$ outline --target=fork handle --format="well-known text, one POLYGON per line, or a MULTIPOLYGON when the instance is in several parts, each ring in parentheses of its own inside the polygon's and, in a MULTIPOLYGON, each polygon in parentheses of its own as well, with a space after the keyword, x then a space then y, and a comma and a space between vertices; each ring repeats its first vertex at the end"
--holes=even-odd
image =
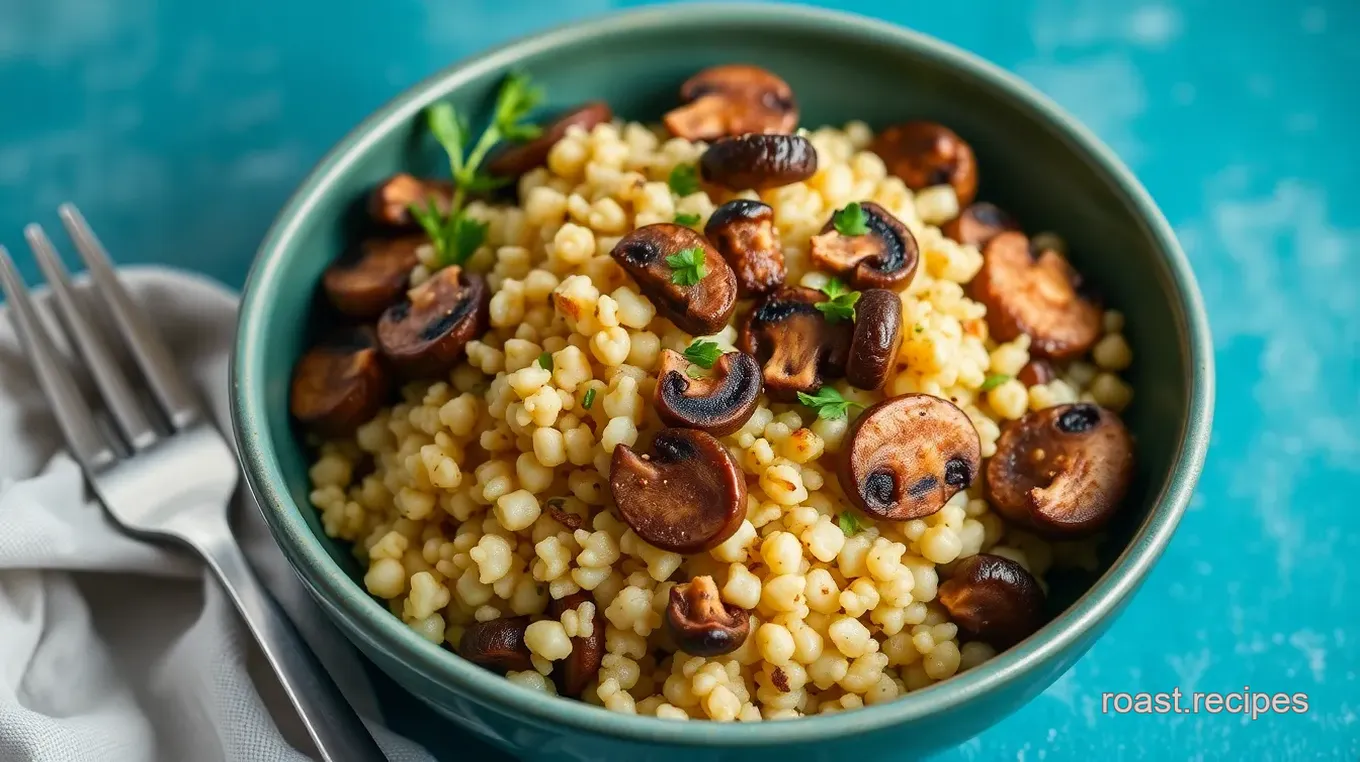
POLYGON ((191 542, 201 553, 233 601, 258 643, 302 721, 324 762, 368 762, 387 759, 360 719, 292 623, 262 585, 229 532, 197 532, 191 542))

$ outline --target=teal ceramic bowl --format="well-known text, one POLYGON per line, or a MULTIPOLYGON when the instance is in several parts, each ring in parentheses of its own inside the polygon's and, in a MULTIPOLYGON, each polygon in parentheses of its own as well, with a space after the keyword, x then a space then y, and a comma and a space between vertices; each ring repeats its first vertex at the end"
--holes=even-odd
POLYGON ((280 546, 325 611, 362 651, 406 689, 472 732, 522 758, 599 760, 764 759, 907 759, 960 742, 987 727, 1037 695, 1075 662, 1125 606, 1163 550, 1186 506, 1205 455, 1212 409, 1211 347, 1205 315, 1191 271, 1168 225, 1136 178, 1096 138, 1024 82, 970 55, 905 29, 858 17, 788 6, 722 4, 658 8, 603 18, 523 39, 445 70, 401 95, 351 132, 314 170, 280 214, 258 254, 243 298, 232 378, 235 427, 247 477, 280 546), (319 274, 343 248, 353 205, 373 183, 400 169, 433 171, 440 165, 419 114, 432 102, 450 98, 459 109, 484 114, 504 73, 523 68, 544 84, 555 107, 603 97, 624 117, 654 121, 674 103, 679 82, 703 66, 731 62, 757 63, 786 77, 798 95, 807 127, 862 118, 876 127, 916 117, 949 124, 973 145, 980 163, 981 197, 1007 207, 1032 230, 1051 229, 1066 235, 1076 265, 1127 318, 1126 334, 1138 358, 1129 378, 1137 394, 1126 420, 1137 437, 1140 457, 1135 488, 1105 550, 1099 577, 1054 581, 1055 596, 1067 609, 1037 634, 982 666, 888 704, 836 715, 758 724, 679 723, 619 714, 520 688, 424 640, 365 593, 349 549, 326 538, 308 501, 307 455, 288 418, 290 368, 307 343, 319 274))

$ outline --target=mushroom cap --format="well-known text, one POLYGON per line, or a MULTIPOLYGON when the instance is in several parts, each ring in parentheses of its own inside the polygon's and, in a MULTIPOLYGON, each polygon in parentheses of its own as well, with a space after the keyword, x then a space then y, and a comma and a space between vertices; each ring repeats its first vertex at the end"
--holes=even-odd
POLYGON ((941 231, 949 238, 963 244, 981 247, 997 235, 1003 232, 1020 230, 1019 225, 1013 217, 996 205, 986 202, 974 202, 962 210, 958 216, 941 226, 941 231))
POLYGON ((344 436, 374 417, 386 400, 390 387, 388 374, 379 355, 373 330, 365 326, 340 330, 306 353, 295 366, 290 391, 290 410, 295 419, 312 430, 328 436, 344 436))
POLYGON ((786 276, 785 263, 779 232, 774 223, 773 209, 763 202, 746 199, 735 199, 720 206, 714 211, 704 229, 704 233, 734 271, 740 299, 763 295, 782 285, 786 276))
POLYGON ((875 390, 882 388, 895 365, 902 338, 902 303, 897 293, 883 289, 866 289, 855 306, 856 318, 846 366, 846 377, 850 384, 860 389, 875 390))
MULTIPOLYGON (((578 636, 571 638, 572 650, 569 656, 554 665, 552 674, 560 695, 579 698, 589 684, 598 674, 605 651, 606 620, 604 614, 605 607, 596 602, 591 636, 578 636)), ((582 590, 559 599, 549 600, 548 613, 551 618, 559 620, 566 611, 577 609, 582 603, 595 600, 590 592, 582 590)))
POLYGON ((843 376, 853 328, 849 322, 830 323, 815 305, 826 300, 825 294, 809 288, 784 286, 772 293, 742 321, 737 347, 761 363, 765 392, 777 400, 794 401, 798 392, 812 393, 826 380, 843 376))
POLYGON ((875 403, 855 420, 839 458, 838 479, 846 495, 861 511, 880 520, 903 521, 929 516, 941 509, 948 500, 971 484, 981 468, 981 443, 975 427, 966 414, 951 402, 929 394, 906 394, 875 403))
POLYGON ((401 298, 409 284, 410 274, 419 262, 417 250, 429 240, 423 236, 407 236, 393 239, 370 239, 364 241, 346 257, 328 267, 322 278, 322 285, 329 302, 342 314, 362 320, 375 319, 386 309, 401 298))
POLYGON ((377 337, 384 356, 403 374, 412 377, 431 377, 443 374, 456 364, 467 342, 483 334, 489 323, 489 296, 485 282, 480 275, 467 272, 456 266, 449 266, 435 273, 426 281, 409 291, 406 299, 391 306, 380 317, 377 326, 377 337))
POLYGON ((653 440, 650 453, 640 455, 626 445, 618 445, 613 452, 610 476, 610 490, 621 518, 643 540, 656 547, 673 552, 687 554, 710 550, 723 542, 738 529, 746 514, 746 484, 744 475, 724 445, 710 435, 698 430, 668 428, 660 431, 653 440))
POLYGON ((516 178, 546 163, 553 146, 565 136, 570 127, 579 127, 588 132, 596 126, 613 120, 613 112, 608 104, 600 101, 593 101, 581 105, 562 114, 544 128, 537 138, 521 143, 511 143, 497 149, 488 160, 486 166, 487 172, 495 177, 516 178))
POLYGON ((1019 372, 1016 377, 1027 387, 1046 384, 1058 377, 1051 362, 1041 359, 1035 359, 1029 361, 1019 372))
POLYGON ((1005 429, 998 441, 996 452, 987 465, 987 491, 989 503, 1006 518, 1050 535, 1066 537, 1087 535, 1097 530, 1113 517, 1126 493, 1133 475, 1133 447, 1130 435, 1118 415, 1088 402, 1056 406, 1031 412, 1005 429))
POLYGON ((1017 562, 997 555, 979 554, 960 561, 949 579, 939 585, 938 598, 959 628, 998 649, 1008 648, 1037 631, 1045 622, 1045 594, 1036 579, 1017 562))
POLYGON ((531 619, 527 616, 501 618, 469 625, 464 632, 457 649, 459 655, 477 665, 502 674, 512 671, 524 671, 532 669, 531 653, 524 641, 525 633, 531 619))
POLYGON ((860 207, 866 218, 867 234, 846 237, 836 230, 833 213, 819 234, 810 240, 810 253, 813 261, 823 268, 847 277, 855 288, 863 289, 870 288, 898 289, 911 281, 918 267, 920 256, 918 243, 908 228, 885 208, 873 202, 861 202, 860 207))
POLYGON ((751 133, 790 133, 797 127, 799 112, 792 90, 783 79, 764 69, 752 65, 730 64, 712 67, 700 71, 684 83, 679 91, 682 105, 665 114, 664 124, 673 135, 692 141, 710 141, 721 137, 751 133))
POLYGON ((687 372, 690 365, 681 354, 666 348, 662 353, 655 389, 655 409, 662 422, 669 426, 698 429, 716 437, 726 436, 740 429, 755 411, 761 387, 761 368, 752 357, 739 351, 722 354, 713 365, 712 375, 693 378, 687 372))
POLYGON ((913 121, 887 128, 876 137, 868 148, 883 159, 890 174, 900 177, 907 186, 915 190, 948 183, 953 187, 960 207, 968 206, 975 198, 978 179, 974 155, 970 145, 952 130, 940 124, 927 121, 913 121))
POLYGON ((725 604, 712 577, 704 575, 670 588, 667 622, 677 645, 686 654, 709 657, 730 653, 738 649, 750 634, 750 613, 742 608, 725 604))
POLYGON ((447 214, 454 192, 454 184, 445 180, 418 178, 408 173, 397 173, 375 186, 369 195, 367 210, 371 219, 381 225, 408 229, 415 221, 410 212, 411 205, 426 206, 431 203, 440 214, 447 214))
POLYGON ((783 186, 808 179, 816 173, 818 162, 817 152, 811 141, 800 135, 750 133, 732 137, 720 138, 711 145, 700 158, 699 165, 702 177, 707 181, 734 191, 750 189, 764 190, 783 186))
POLYGON ((737 297, 736 278, 728 264, 706 238, 688 227, 671 223, 656 223, 635 229, 623 237, 612 250, 611 256, 635 281, 660 314, 682 330, 693 335, 710 335, 724 328, 735 309, 737 297), (680 285, 673 281, 674 269, 667 262, 667 258, 696 247, 703 251, 705 275, 694 285, 680 285))
POLYGON ((1008 342, 1023 334, 1031 336, 1031 353, 1039 357, 1061 360, 1073 358, 1086 352, 1101 335, 1102 310, 1078 291, 1080 278, 1065 258, 1051 250, 1042 251, 1036 259, 1032 254, 1028 239, 1019 232, 1004 232, 991 239, 983 249, 983 266, 969 286, 970 294, 987 307, 986 319, 992 337, 999 342, 1008 342))

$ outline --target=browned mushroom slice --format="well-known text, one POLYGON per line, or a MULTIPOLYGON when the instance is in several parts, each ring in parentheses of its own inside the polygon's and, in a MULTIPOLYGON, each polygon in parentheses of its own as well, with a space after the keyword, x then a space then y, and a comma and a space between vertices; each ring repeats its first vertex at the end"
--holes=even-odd
POLYGON ((706 238, 688 227, 670 223, 657 223, 637 228, 622 238, 610 254, 632 278, 661 314, 682 330, 693 335, 714 334, 726 325, 736 307, 737 285, 733 271, 706 238))
POLYGON ((764 302, 746 316, 739 333, 738 348, 755 358, 761 364, 764 389, 773 398, 783 401, 796 401, 798 392, 812 393, 827 380, 843 376, 853 327, 848 321, 830 323, 814 305, 826 300, 824 293, 803 287, 783 287, 768 296, 764 302))
POLYGON ((359 327, 340 331, 306 353, 295 366, 291 385, 290 410, 296 420, 319 433, 329 436, 344 436, 374 417, 386 399, 389 388, 389 379, 377 350, 376 338, 371 328, 359 327))
POLYGON ((821 267, 848 278, 854 287, 896 289, 910 282, 916 271, 920 258, 919 248, 915 238, 906 226, 886 209, 873 202, 859 203, 867 231, 857 235, 843 235, 835 225, 836 215, 845 210, 839 210, 828 220, 821 233, 811 239, 810 252, 813 261, 821 267))
POLYGON ((1033 576, 1015 561, 996 555, 980 554, 962 560, 956 567, 951 577, 938 587, 938 599, 950 614, 950 618, 959 628, 998 649, 1005 649, 1023 640, 1041 627, 1045 620, 1045 594, 1033 576))
POLYGON ((882 388, 894 366, 901 341, 901 327, 902 305, 899 296, 894 292, 882 289, 866 289, 855 306, 856 318, 846 366, 846 377, 850 384, 860 389, 875 390, 882 388))
POLYGON ((1079 278, 1065 258, 1053 251, 1046 249, 1033 258, 1028 240, 1022 233, 1008 232, 994 237, 983 249, 983 266, 969 286, 971 296, 987 307, 986 318, 992 338, 999 342, 1008 342, 1025 333, 1031 337, 1031 354, 1048 359, 1070 359, 1087 351, 1101 335, 1101 309, 1078 291, 1079 278))
POLYGON ((457 649, 458 655, 482 667, 502 674, 512 671, 525 671, 533 669, 530 652, 523 639, 530 619, 527 615, 475 623, 467 627, 462 636, 457 649))
POLYGON ((948 128, 937 123, 925 121, 913 121, 887 128, 877 136, 869 148, 883 159, 889 172, 902 179, 907 186, 915 190, 947 183, 953 187, 960 207, 968 206, 975 197, 978 177, 974 155, 970 145, 948 128))
POLYGON ((424 208, 431 204, 441 215, 447 214, 454 192, 452 183, 442 180, 418 178, 407 173, 398 173, 374 187, 368 202, 368 213, 374 221, 384 225, 396 227, 409 227, 416 221, 409 209, 414 205, 424 208))
POLYGON ((946 236, 960 243, 981 247, 993 238, 1003 232, 1020 230, 1018 223, 1006 212, 993 204, 985 202, 976 202, 968 206, 956 217, 943 225, 941 229, 946 236))
POLYGON ((735 137, 723 138, 713 143, 701 157, 699 163, 701 174, 705 180, 734 191, 749 189, 762 190, 779 187, 808 179, 817 172, 818 160, 816 150, 807 138, 797 135, 763 134, 748 134, 735 137))
POLYGON ((446 372, 456 364, 467 342, 482 335, 488 327, 489 297, 485 282, 479 275, 465 272, 456 266, 449 266, 435 273, 426 281, 410 291, 406 299, 388 308, 379 319, 377 327, 378 341, 383 353, 399 371, 410 377, 434 377, 446 372))
POLYGON ((927 394, 907 394, 874 404, 855 421, 849 434, 849 444, 841 453, 838 471, 839 481, 848 498, 865 513, 882 520, 903 521, 930 516, 977 477, 981 463, 981 448, 978 434, 968 415, 947 400, 927 394))
POLYGON ((374 239, 365 241, 351 254, 341 259, 326 270, 322 279, 323 288, 331 304, 343 314, 363 320, 376 318, 386 309, 400 299, 409 286, 410 274, 418 263, 417 249, 429 240, 421 235, 393 239, 374 239))
POLYGON ((665 127, 674 135, 692 141, 710 141, 721 137, 751 133, 790 133, 796 128, 798 121, 798 108, 791 89, 785 81, 769 71, 750 65, 722 65, 703 70, 686 81, 681 87, 680 95, 683 105, 667 113, 664 118, 665 127))
POLYGON ((607 103, 597 101, 584 104, 563 114, 544 128, 538 137, 527 142, 509 144, 497 150, 487 161, 486 168, 489 174, 496 177, 516 178, 546 163, 552 147, 565 136, 569 128, 576 126, 588 132, 598 125, 613 120, 613 113, 607 103))
MULTIPOLYGON (((605 650, 605 639, 606 623, 603 606, 596 603, 591 635, 572 637, 572 650, 569 656, 554 665, 552 673, 560 695, 579 698, 590 682, 594 680, 600 668, 605 650)), ((550 617, 559 620, 566 611, 576 609, 583 603, 594 600, 590 592, 580 591, 549 602, 548 612, 550 617)))
POLYGON ((1026 387, 1047 384, 1057 377, 1054 367, 1049 361, 1039 359, 1028 362, 1017 375, 1017 379, 1021 381, 1026 387))
POLYGON ((740 297, 745 298, 763 295, 782 285, 786 275, 783 251, 771 207, 761 202, 745 199, 735 199, 720 206, 714 211, 703 231, 734 271, 740 297))
POLYGON ((745 477, 725 446, 712 436, 697 430, 668 428, 660 431, 653 441, 650 454, 638 454, 626 445, 617 445, 612 457, 609 488, 622 519, 641 539, 663 550, 688 554, 710 550, 723 542, 738 529, 746 513, 746 488, 745 477))
POLYGON ((709 657, 730 653, 738 649, 748 637, 750 628, 749 612, 742 608, 726 604, 721 600, 718 588, 712 576, 694 577, 690 582, 677 585, 671 588, 666 620, 678 646, 685 654, 709 657))
POLYGON ((1133 472, 1132 441, 1125 427, 1116 414, 1088 402, 1052 407, 1029 413, 1003 432, 987 468, 987 499, 996 510, 1011 521, 1057 536, 1078 536, 1092 533, 1111 519, 1127 491, 1133 472))
POLYGON ((660 419, 669 426, 697 429, 719 438, 739 430, 754 413, 761 388, 761 368, 751 356, 740 352, 731 352, 721 355, 713 365, 711 376, 690 377, 690 365, 680 353, 667 349, 663 351, 655 389, 655 408, 660 419))

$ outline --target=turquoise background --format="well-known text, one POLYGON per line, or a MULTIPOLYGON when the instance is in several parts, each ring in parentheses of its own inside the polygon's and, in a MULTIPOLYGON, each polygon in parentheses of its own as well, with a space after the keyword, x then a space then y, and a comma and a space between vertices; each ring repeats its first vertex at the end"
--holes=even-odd
MULTIPOLYGON (((1353 0, 1123 3, 1097 0, 952 0, 931 5, 883 0, 842 0, 815 4, 885 18, 951 41, 1027 78, 1096 130, 1139 175, 1175 226, 1200 278, 1215 335, 1219 401, 1210 458, 1197 496, 1167 554, 1124 616, 1070 673, 1014 717, 939 759, 1349 759, 1360 756, 1360 580, 1352 560, 1360 556, 1360 317, 1360 103, 1354 79, 1360 68, 1360 5, 1353 0), (1110 716, 1101 711, 1101 693, 1112 691, 1240 691, 1307 692, 1309 713, 1249 719, 1239 715, 1110 716)), ((0 241, 18 253, 24 222, 55 224, 56 204, 78 202, 120 262, 162 262, 191 267, 238 287, 272 214, 324 150, 378 104, 429 73, 487 45, 575 18, 650 3, 601 0, 458 0, 165 2, 156 0, 0 0, 0 241)), ((469 742, 437 732, 448 758, 482 759, 469 742)), ((36 268, 22 256, 20 266, 36 282, 36 268)))

